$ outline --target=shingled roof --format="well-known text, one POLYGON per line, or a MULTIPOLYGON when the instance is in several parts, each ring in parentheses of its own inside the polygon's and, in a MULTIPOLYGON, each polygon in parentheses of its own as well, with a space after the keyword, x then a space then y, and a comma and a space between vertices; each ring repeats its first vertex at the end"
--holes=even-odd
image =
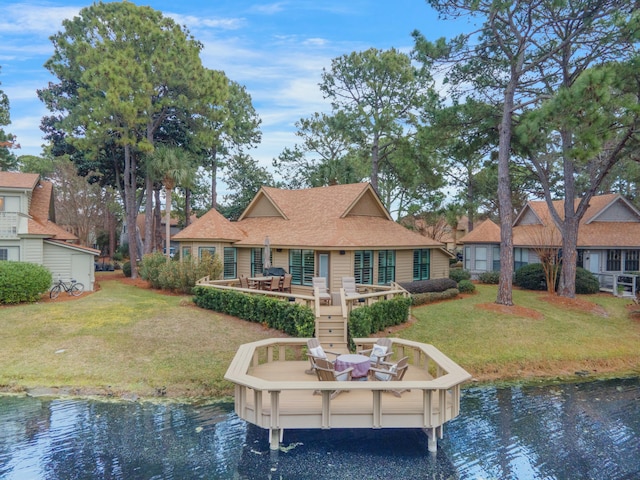
POLYGON ((263 186, 245 210, 237 222, 231 222, 212 210, 172 238, 178 240, 232 240, 239 246, 262 246, 267 235, 272 246, 292 248, 336 249, 374 248, 383 249, 439 247, 443 244, 409 230, 394 221, 385 208, 369 183, 338 185, 298 190, 286 190, 263 186))
MULTIPOLYGON (((617 194, 608 194, 593 197, 586 212, 579 224, 577 245, 582 248, 591 247, 617 248, 630 247, 640 248, 640 212, 622 196, 617 194), (607 212, 616 207, 626 214, 620 218, 606 218, 607 212)), ((539 245, 541 239, 545 238, 547 243, 559 246, 562 242, 562 238, 553 221, 547 205, 545 201, 530 201, 517 216, 513 228, 513 244, 518 247, 539 245), (550 231, 546 234, 540 234, 545 229, 550 231)), ((486 221, 461 239, 461 243, 500 243, 500 227, 492 222, 486 221)), ((564 201, 559 200, 552 202, 560 217, 564 219, 564 201)))
POLYGON ((28 229, 28 235, 39 235, 46 238, 64 241, 76 241, 77 237, 56 224, 50 219, 50 214, 53 210, 52 208, 53 194, 53 186, 51 182, 40 180, 39 174, 8 172, 0 172, 0 188, 7 189, 26 190, 31 191, 31 198, 29 210, 28 229))

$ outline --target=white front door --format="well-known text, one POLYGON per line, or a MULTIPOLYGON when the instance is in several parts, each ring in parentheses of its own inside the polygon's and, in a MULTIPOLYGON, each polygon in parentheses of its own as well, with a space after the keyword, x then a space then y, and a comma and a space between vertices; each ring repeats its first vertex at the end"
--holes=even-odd
POLYGON ((588 270, 593 273, 599 273, 600 271, 600 266, 599 262, 600 254, 591 252, 589 256, 589 261, 588 270))

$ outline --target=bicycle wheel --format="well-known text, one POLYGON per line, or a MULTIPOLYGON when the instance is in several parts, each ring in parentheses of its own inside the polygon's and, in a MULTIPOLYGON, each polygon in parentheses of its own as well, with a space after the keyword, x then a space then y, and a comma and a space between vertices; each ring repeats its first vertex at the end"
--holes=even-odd
POLYGON ((72 286, 70 290, 70 294, 74 296, 79 296, 83 293, 84 287, 85 286, 81 283, 77 283, 77 282, 72 285, 72 286))
POLYGON ((56 285, 50 289, 50 298, 52 299, 56 299, 59 295, 61 291, 61 289, 60 285, 56 285))

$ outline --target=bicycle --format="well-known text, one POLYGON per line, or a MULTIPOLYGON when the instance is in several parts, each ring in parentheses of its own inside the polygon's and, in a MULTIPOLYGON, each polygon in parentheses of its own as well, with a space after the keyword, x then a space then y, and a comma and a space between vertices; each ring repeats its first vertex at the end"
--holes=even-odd
POLYGON ((50 290, 50 298, 55 299, 58 297, 62 290, 66 291, 70 295, 75 296, 79 296, 83 293, 84 289, 84 284, 80 283, 73 279, 68 283, 66 283, 59 279, 57 283, 52 286, 50 290))

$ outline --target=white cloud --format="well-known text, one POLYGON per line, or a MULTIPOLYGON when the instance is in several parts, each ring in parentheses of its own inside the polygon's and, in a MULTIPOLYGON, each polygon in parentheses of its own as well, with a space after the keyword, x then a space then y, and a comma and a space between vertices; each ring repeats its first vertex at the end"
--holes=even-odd
POLYGON ((48 36, 60 30, 63 19, 70 19, 77 15, 81 7, 68 6, 54 7, 46 4, 20 3, 9 5, 3 8, 3 14, 0 20, 0 31, 7 33, 29 34, 34 33, 48 36))
POLYGON ((268 15, 273 15, 282 12, 284 9, 284 3, 280 2, 276 2, 278 3, 274 3, 262 5, 255 5, 249 10, 253 13, 268 15))
POLYGON ((172 13, 163 13, 164 16, 172 18, 180 25, 185 25, 190 30, 195 30, 201 28, 209 28, 223 30, 236 30, 246 26, 246 20, 242 18, 204 18, 191 15, 184 15, 172 13))

